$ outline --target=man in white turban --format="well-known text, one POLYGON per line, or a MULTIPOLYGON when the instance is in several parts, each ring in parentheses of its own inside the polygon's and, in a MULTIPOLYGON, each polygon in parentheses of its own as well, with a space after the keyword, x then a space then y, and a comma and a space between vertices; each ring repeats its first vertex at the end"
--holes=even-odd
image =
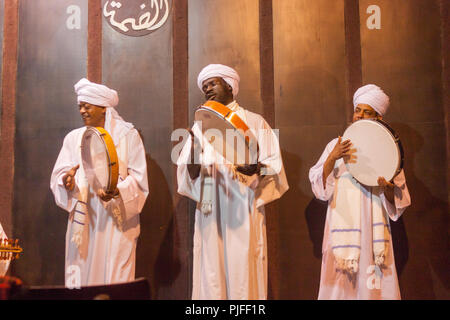
POLYGON ((135 274, 136 245, 140 230, 140 220, 139 216, 148 195, 147 167, 144 147, 139 134, 132 124, 123 120, 114 108, 119 102, 117 92, 103 85, 91 82, 84 78, 74 85, 81 116, 85 126, 74 130, 67 134, 51 175, 50 187, 53 192, 57 206, 69 212, 66 239, 65 270, 66 287, 109 284, 134 280, 135 274), (87 126, 104 128, 112 137, 119 160, 119 176, 116 191, 107 194, 104 190, 94 190, 88 183, 81 159, 81 139, 87 126))
POLYGON ((193 286, 192 299, 267 299, 267 247, 264 205, 281 197, 287 191, 288 186, 284 170, 277 136, 264 119, 259 115, 242 108, 235 99, 239 89, 239 76, 235 70, 227 66, 215 64, 203 68, 198 77, 198 85, 207 100, 218 102, 226 106, 246 123, 257 140, 259 148, 257 163, 236 166, 227 160, 213 148, 203 134, 197 121, 192 128, 191 137, 184 146, 177 163, 178 192, 196 201, 195 226, 193 245, 193 286), (201 150, 199 163, 195 163, 197 149, 201 150))
MULTIPOLYGON (((396 221, 411 203, 403 169, 391 182, 379 176, 377 188, 365 186, 353 179, 347 169, 343 160, 358 161, 350 140, 344 141, 339 137, 332 140, 326 147, 318 162, 309 170, 309 177, 313 192, 317 199, 328 201, 328 206, 322 250, 322 263, 319 295, 319 299, 340 299, 361 300, 378 299, 401 299, 395 265, 389 219, 396 221)), ((353 122, 363 119, 382 119, 389 106, 389 97, 377 86, 371 84, 362 87, 355 92, 353 122)))

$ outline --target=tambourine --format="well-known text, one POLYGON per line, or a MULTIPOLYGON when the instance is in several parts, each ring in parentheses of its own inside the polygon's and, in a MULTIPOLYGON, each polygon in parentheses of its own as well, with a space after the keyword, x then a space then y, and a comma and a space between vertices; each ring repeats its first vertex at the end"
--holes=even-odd
POLYGON ((87 127, 83 135, 81 145, 81 155, 85 174, 90 186, 96 191, 102 189, 107 193, 113 193, 115 190, 117 185, 119 172, 119 165, 117 153, 114 144, 113 139, 105 129, 100 127, 87 127))
POLYGON ((378 186, 378 177, 384 177, 387 181, 391 181, 395 176, 399 174, 403 167, 404 156, 403 149, 399 136, 396 133, 388 124, 381 120, 377 119, 363 119, 355 122, 346 129, 341 140, 350 140, 356 150, 355 156, 357 156, 356 163, 346 162, 345 164, 348 170, 356 180, 362 184, 369 186, 378 186))
POLYGON ((258 147, 257 140, 247 125, 236 113, 226 106, 216 101, 210 100, 206 102, 195 111, 195 122, 201 122, 201 129, 204 136, 213 147, 220 154, 231 163, 236 165, 247 164, 253 164, 257 163, 257 149, 258 147))

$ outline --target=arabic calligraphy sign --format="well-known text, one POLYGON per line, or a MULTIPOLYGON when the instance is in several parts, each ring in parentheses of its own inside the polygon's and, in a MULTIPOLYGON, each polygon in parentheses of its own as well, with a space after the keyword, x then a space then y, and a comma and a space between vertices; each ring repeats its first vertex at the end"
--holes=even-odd
POLYGON ((139 36, 143 36, 153 32, 160 28, 168 19, 172 5, 172 0, 119 0, 121 1, 102 0, 103 11, 103 15, 111 27, 115 30, 125 35, 138 37, 139 36))

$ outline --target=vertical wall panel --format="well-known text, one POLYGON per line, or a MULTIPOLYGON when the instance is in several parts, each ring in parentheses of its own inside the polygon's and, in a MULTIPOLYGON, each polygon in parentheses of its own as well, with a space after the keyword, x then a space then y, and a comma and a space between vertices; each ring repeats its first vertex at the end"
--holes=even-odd
POLYGON ((449 264, 448 247, 448 190, 446 186, 447 162, 445 150, 446 146, 446 133, 442 98, 440 18, 439 1, 417 0, 404 1, 398 0, 380 0, 376 1, 362 0, 360 4, 362 52, 362 70, 364 83, 377 83, 391 96, 391 107, 385 118, 400 135, 405 151, 405 172, 412 199, 412 206, 407 209, 401 221, 392 225, 400 231, 393 234, 396 253, 396 260, 400 275, 400 287, 402 295, 405 299, 426 299, 450 297, 448 268, 449 264), (381 29, 368 30, 366 22, 370 15, 366 11, 369 5, 378 5, 381 10, 381 29))
POLYGON ((441 46, 442 58, 442 85, 444 94, 443 97, 443 103, 445 122, 447 134, 446 136, 447 146, 447 192, 449 203, 450 201, 450 194, 448 190, 450 186, 450 120, 450 97, 449 93, 450 87, 450 2, 444 0, 440 0, 441 24, 441 40, 442 48, 441 46))
POLYGON ((346 67, 347 89, 347 104, 346 113, 347 121, 351 122, 353 115, 353 111, 351 107, 353 104, 353 97, 354 93, 362 84, 361 55, 361 42, 360 29, 359 0, 344 0, 345 37, 346 49, 346 67))
POLYGON ((16 92, 17 70, 17 53, 18 31, 18 0, 5 2, 3 8, 3 23, 5 28, 3 30, 2 59, 1 88, 2 93, 1 102, 1 129, 2 131, 0 139, 0 180, 4 182, 0 186, 0 206, 2 209, 0 212, 0 218, 2 221, 2 225, 7 235, 12 236, 13 234, 12 210, 13 204, 14 158, 14 149, 16 125, 15 126, 16 108, 16 92))
POLYGON ((30 285, 57 284, 62 285, 64 281, 65 232, 67 225, 67 213, 57 207, 50 189, 50 175, 66 134, 73 129, 83 125, 79 113, 73 86, 86 73, 87 5, 85 0, 35 0, 33 1, 20 1, 19 14, 19 58, 17 84, 15 164, 14 208, 13 212, 14 234, 22 243, 24 250, 22 258, 12 263, 12 271, 30 285), (80 9, 81 21, 80 29, 68 29, 65 24, 69 16, 66 11, 69 5, 76 5, 80 9))
MULTIPOLYGON (((2 72, 3 47, 3 30, 4 18, 3 20, 4 12, 4 0, 0 0, 0 76, 2 72)), ((2 90, 0 90, 0 101, 2 100, 2 90)), ((2 84, 1 75, 0 78, 0 88, 2 88, 2 84)), ((0 114, 1 114, 2 106, 0 102, 0 114)), ((1 133, 1 120, 0 122, 0 135, 1 133)), ((1 144, 0 146, 1 148, 1 144)))
POLYGON ((333 138, 342 133, 346 123, 346 93, 344 8, 343 1, 273 0, 274 30, 275 102, 276 126, 280 131, 280 142, 290 190, 280 199, 279 224, 280 268, 279 281, 281 288, 280 299, 313 299, 317 297, 320 272, 320 253, 325 215, 323 204, 313 199, 307 171, 319 158, 327 143, 333 138))
MULTIPOLYGON (((259 17, 260 69, 264 71, 260 73, 261 89, 260 96, 262 100, 263 110, 262 115, 272 128, 275 124, 275 108, 274 85, 273 32, 273 5, 272 0, 259 0, 259 17)), ((279 209, 278 201, 275 201, 265 207, 267 242, 268 276, 268 291, 267 298, 273 300, 278 299, 280 294, 280 288, 277 274, 279 274, 279 222, 278 224, 279 217, 278 213, 279 209)))
POLYGON ((193 110, 205 100, 197 85, 197 77, 202 68, 211 63, 220 63, 234 67, 241 77, 240 90, 237 100, 244 108, 261 114, 263 110, 260 98, 260 70, 258 14, 258 0, 248 0, 244 1, 236 0, 225 1, 217 0, 189 0, 189 77, 191 124, 193 120, 192 115, 193 110))
POLYGON ((150 193, 141 215, 141 233, 137 247, 136 277, 145 276, 150 280, 153 298, 169 298, 168 293, 170 287, 180 274, 174 270, 176 262, 172 260, 174 233, 177 232, 174 226, 172 198, 173 189, 172 180, 171 144, 172 120, 172 99, 173 95, 172 80, 172 19, 170 19, 159 29, 151 34, 139 37, 126 36, 112 29, 104 18, 103 23, 103 83, 118 91, 120 101, 116 111, 127 121, 132 122, 141 133, 146 152, 150 193))
MULTIPOLYGON (((195 202, 179 194, 175 189, 177 185, 176 176, 177 166, 173 164, 173 177, 172 177, 174 188, 173 194, 174 210, 174 229, 178 230, 173 233, 174 239, 174 255, 176 262, 174 265, 178 274, 177 280, 172 287, 171 299, 188 299, 191 297, 192 281, 192 265, 193 237, 194 215, 189 211, 195 208, 195 202)), ((188 63, 189 59, 188 54, 188 0, 178 0, 173 3, 173 95, 173 129, 189 127, 189 89, 188 80, 189 72, 188 63)), ((177 140, 174 145, 178 144, 177 140)))

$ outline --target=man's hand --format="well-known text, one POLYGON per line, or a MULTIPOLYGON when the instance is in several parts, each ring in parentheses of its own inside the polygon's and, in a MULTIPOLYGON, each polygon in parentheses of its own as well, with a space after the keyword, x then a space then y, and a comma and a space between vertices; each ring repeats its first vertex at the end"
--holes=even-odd
POLYGON ((100 189, 97 191, 97 195, 99 196, 102 201, 107 202, 111 200, 111 199, 116 197, 119 196, 119 190, 116 188, 114 192, 110 193, 109 193, 102 189, 100 189))
POLYGON ((240 165, 235 167, 236 171, 248 176, 253 176, 251 175, 258 174, 259 176, 261 169, 261 164, 259 163, 255 164, 250 164, 240 165))
POLYGON ((80 165, 76 165, 76 166, 72 168, 63 176, 62 180, 64 184, 65 189, 69 191, 71 191, 74 189, 75 185, 75 179, 74 177, 80 165))
POLYGON ((379 177, 377 180, 378 185, 384 189, 388 188, 392 189, 396 186, 393 183, 389 182, 383 177, 379 177))
POLYGON ((393 203, 394 201, 394 189, 395 185, 393 183, 389 182, 383 177, 379 177, 377 180, 378 185, 382 188, 385 195, 385 196, 389 202, 393 203))
POLYGON ((353 153, 357 152, 355 149, 351 149, 352 144, 350 140, 346 140, 342 143, 342 138, 340 135, 338 141, 334 148, 328 156, 324 164, 323 168, 322 181, 325 190, 327 177, 330 175, 335 165, 336 161, 340 159, 340 158, 344 158, 344 162, 355 163, 357 157, 353 153))
POLYGON ((349 161, 356 161, 356 155, 352 155, 357 151, 355 149, 351 149, 352 144, 350 140, 346 140, 342 142, 342 138, 343 137, 339 136, 338 142, 330 154, 329 157, 331 160, 336 161, 341 158, 344 158, 344 160, 349 161))

